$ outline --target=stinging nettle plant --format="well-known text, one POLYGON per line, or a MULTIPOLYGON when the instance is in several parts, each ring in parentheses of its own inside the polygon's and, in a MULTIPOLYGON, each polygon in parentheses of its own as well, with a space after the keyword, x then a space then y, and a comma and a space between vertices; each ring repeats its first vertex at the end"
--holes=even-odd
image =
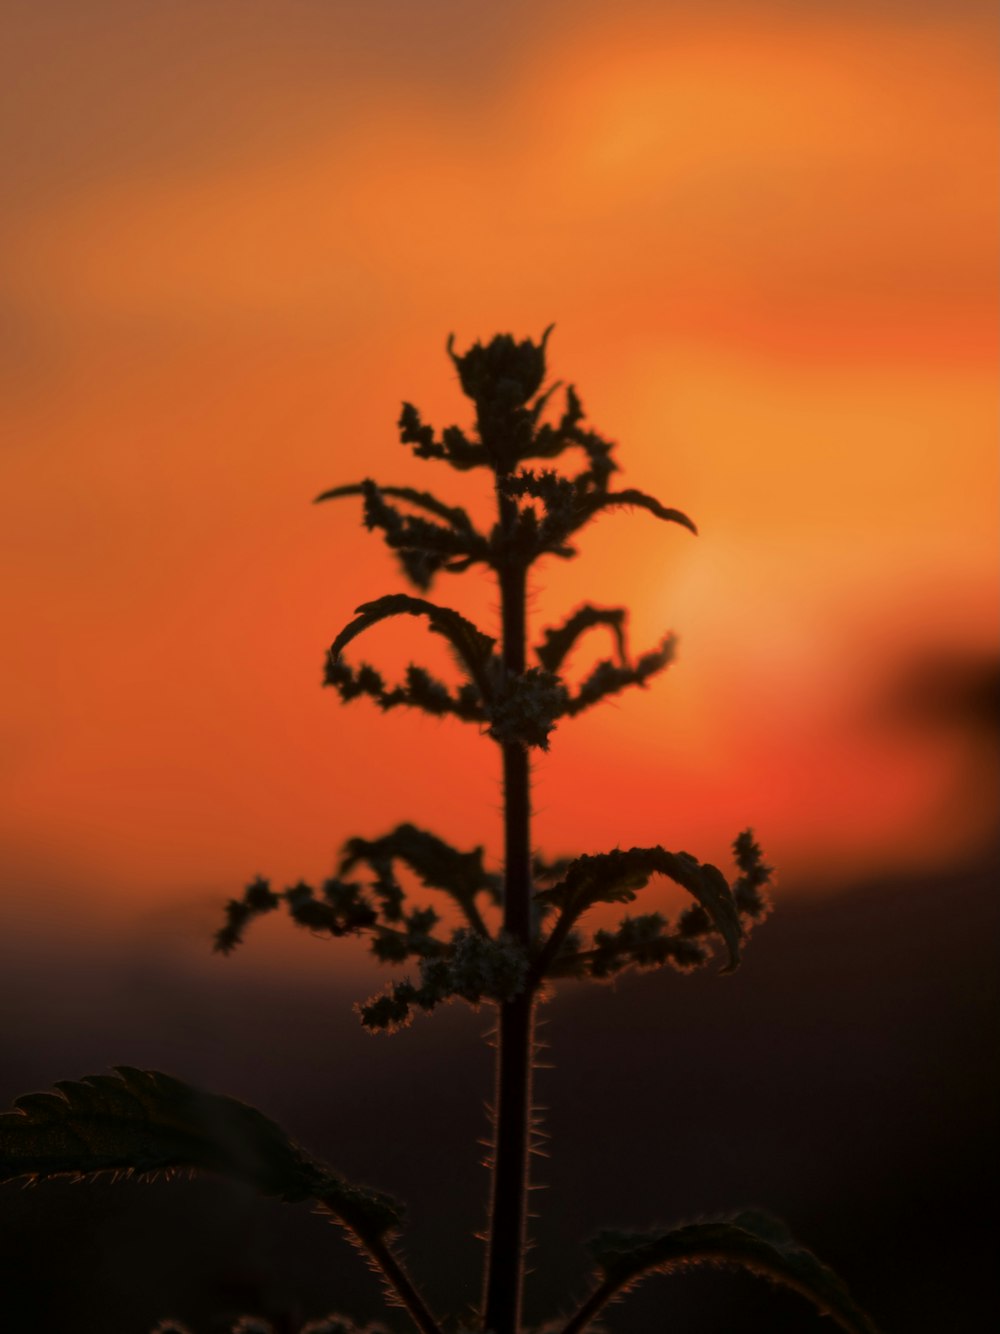
MULTIPOLYGON (((475 404, 475 432, 449 426, 439 435, 405 402, 399 422, 401 440, 420 458, 492 474, 497 514, 490 532, 480 532, 465 511, 423 491, 363 481, 325 491, 318 500, 361 497, 366 528, 379 530, 419 594, 427 593, 439 572, 460 573, 479 563, 493 571, 500 589, 500 637, 490 636, 456 611, 419 596, 394 593, 362 605, 328 650, 325 681, 346 701, 367 695, 385 711, 402 705, 474 724, 500 748, 503 780, 504 858, 502 875, 485 868, 482 847, 463 852, 424 830, 403 823, 381 838, 348 840, 336 874, 318 889, 301 882, 280 893, 258 878, 228 908, 214 948, 225 955, 239 944, 250 921, 284 906, 297 924, 313 932, 366 937, 378 961, 410 966, 410 973, 356 1008, 365 1027, 387 1033, 454 997, 497 1010, 495 1103, 482 1304, 474 1318, 433 1314, 400 1259, 401 1208, 393 1199, 347 1182, 258 1111, 231 1098, 205 1093, 165 1074, 126 1067, 21 1097, 0 1120, 0 1179, 203 1170, 234 1178, 289 1202, 312 1200, 343 1227, 382 1278, 389 1304, 404 1308, 422 1334, 462 1329, 483 1334, 520 1334, 529 1170, 538 1127, 532 1109, 533 1023, 538 1001, 558 978, 608 979, 630 968, 695 970, 717 956, 723 973, 736 969, 749 928, 767 914, 770 871, 749 829, 732 844, 738 874, 731 884, 715 866, 656 845, 547 861, 531 849, 530 760, 533 747, 546 751, 556 724, 633 685, 643 685, 672 661, 673 636, 635 659, 626 647, 626 609, 582 605, 528 651, 526 608, 529 570, 544 556, 573 557, 576 534, 602 511, 629 506, 696 532, 686 515, 633 488, 614 490, 613 445, 585 425, 581 401, 570 385, 557 420, 545 416, 559 383, 544 387, 548 329, 538 343, 502 334, 460 355, 447 343, 464 394, 475 404), (390 686, 373 666, 348 662, 343 652, 366 629, 399 614, 422 617, 452 648, 465 682, 453 689, 417 665, 408 667, 403 683, 390 686), (673 923, 657 912, 624 916, 615 929, 586 927, 589 912, 600 904, 631 904, 650 880, 661 875, 681 886, 693 900, 673 923), (563 676, 563 664, 581 636, 595 627, 610 630, 615 652, 574 686, 563 676), (449 931, 432 907, 409 907, 397 866, 453 900, 462 924, 449 931), (571 475, 544 465, 573 450, 583 454, 583 470, 571 475)), ((649 1232, 602 1232, 589 1245, 595 1268, 592 1290, 578 1310, 545 1326, 554 1334, 581 1334, 605 1307, 647 1276, 707 1263, 742 1267, 798 1291, 849 1334, 874 1334, 875 1328, 834 1274, 767 1215, 746 1212, 649 1232)), ((329 1317, 306 1328, 343 1334, 361 1330, 345 1316, 329 1317)), ((247 1318, 237 1328, 268 1328, 247 1318)))

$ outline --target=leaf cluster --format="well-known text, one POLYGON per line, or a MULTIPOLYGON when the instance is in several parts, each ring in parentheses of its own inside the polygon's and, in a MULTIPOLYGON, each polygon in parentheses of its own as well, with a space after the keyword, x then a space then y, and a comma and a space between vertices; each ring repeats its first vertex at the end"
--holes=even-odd
POLYGON ((261 877, 250 883, 242 897, 227 904, 225 922, 215 936, 215 950, 228 954, 240 943, 250 922, 279 908, 284 903, 294 923, 312 932, 336 937, 349 934, 366 937, 371 951, 380 962, 394 964, 417 962, 420 984, 403 981, 358 1008, 364 1025, 372 1029, 394 1029, 407 1020, 413 1004, 427 1010, 456 995, 476 1005, 483 999, 502 1001, 523 987, 528 968, 526 955, 510 941, 490 934, 482 911, 500 903, 501 878, 484 866, 482 846, 464 852, 408 822, 377 839, 351 838, 345 845, 336 876, 324 882, 319 893, 303 881, 278 894, 261 877), (396 864, 409 868, 426 887, 443 892, 459 909, 464 925, 449 932, 442 929, 442 916, 431 906, 408 907, 396 864), (340 878, 361 866, 369 871, 367 884, 340 878))
MULTIPOLYGON (((470 434, 453 425, 438 435, 411 403, 404 403, 399 423, 400 437, 418 458, 440 460, 461 471, 482 467, 493 471, 499 506, 498 519, 489 533, 478 531, 466 510, 413 487, 380 485, 371 479, 327 489, 316 500, 361 496, 365 526, 380 533, 419 593, 427 592, 438 572, 459 573, 478 563, 497 571, 527 568, 545 554, 567 558, 576 554, 571 539, 602 511, 631 507, 697 531, 685 514, 634 488, 611 490, 614 444, 585 425, 582 403, 573 386, 567 386, 564 410, 555 422, 544 419, 558 382, 544 389, 548 329, 538 343, 502 334, 459 355, 450 339, 448 346, 463 391, 474 405, 475 425, 470 434), (581 450, 586 465, 574 475, 522 466, 533 460, 556 460, 570 450, 581 450)), ((546 748, 557 719, 576 714, 631 685, 642 685, 671 661, 675 645, 672 635, 633 662, 627 655, 624 636, 625 610, 581 607, 535 649, 538 662, 517 675, 504 668, 494 640, 455 612, 420 598, 390 595, 359 606, 355 619, 336 637, 326 659, 325 680, 346 701, 367 695, 384 710, 404 706, 476 724, 501 744, 518 743, 546 748), (431 630, 450 640, 465 680, 454 690, 417 664, 409 665, 403 682, 390 686, 371 664, 349 665, 341 653, 356 634, 399 613, 427 616, 431 630), (615 634, 617 657, 599 662, 575 689, 559 675, 562 661, 583 631, 603 624, 615 634)))
POLYGON ((370 950, 382 964, 415 964, 417 974, 395 981, 357 1008, 362 1023, 372 1031, 392 1032, 409 1023, 415 1010, 429 1011, 454 997, 475 1005, 485 1002, 502 1003, 528 987, 562 977, 610 978, 631 967, 649 969, 669 964, 683 972, 708 964, 717 944, 724 953, 723 972, 736 969, 748 930, 770 910, 766 890, 772 873, 748 829, 732 844, 740 874, 731 886, 719 869, 684 852, 672 853, 656 845, 550 862, 535 858, 535 929, 530 953, 488 923, 485 913, 501 903, 501 877, 484 866, 482 846, 463 852, 431 833, 407 823, 376 839, 352 838, 345 845, 336 876, 324 882, 320 894, 303 881, 278 894, 261 878, 250 883, 241 899, 231 900, 215 940, 216 951, 228 953, 237 946, 250 922, 285 905, 294 923, 316 934, 367 936, 370 950), (669 878, 690 893, 693 902, 672 924, 659 912, 625 917, 615 930, 598 929, 588 938, 580 929, 581 920, 597 904, 629 904, 656 875, 669 878), (459 909, 463 925, 447 933, 434 907, 409 906, 396 864, 408 867, 425 887, 444 892, 459 909), (341 878, 361 866, 370 872, 367 884, 341 878))
POLYGON ((625 609, 600 609, 584 603, 559 627, 545 631, 543 642, 533 650, 540 664, 517 674, 508 669, 495 649, 496 641, 454 610, 404 594, 392 594, 358 606, 355 618, 338 634, 326 657, 325 683, 334 687, 345 702, 366 694, 384 711, 401 706, 415 707, 435 716, 451 715, 478 725, 499 743, 519 743, 548 750, 550 732, 561 717, 572 717, 630 686, 643 686, 674 659, 676 639, 667 634, 658 646, 632 661, 625 646, 625 609), (378 622, 403 614, 426 616, 432 631, 447 639, 467 680, 454 691, 421 667, 410 664, 403 684, 388 688, 381 674, 367 662, 355 669, 343 661, 342 649, 358 635, 378 622), (616 659, 601 659, 575 688, 571 688, 557 670, 583 633, 598 625, 609 625, 614 632, 616 659))
POLYGON ((724 954, 723 972, 731 972, 739 965, 743 942, 753 923, 762 919, 770 908, 765 891, 772 869, 764 866, 750 830, 743 832, 733 844, 734 853, 750 845, 756 850, 751 870, 730 885, 720 870, 710 863, 701 863, 688 852, 671 853, 659 846, 582 856, 569 863, 560 879, 534 896, 542 906, 558 909, 558 917, 539 950, 534 970, 539 977, 579 977, 608 979, 632 967, 647 969, 669 965, 685 973, 709 963, 717 945, 724 954), (631 903, 654 876, 664 876, 685 889, 694 900, 672 924, 659 912, 624 917, 616 929, 597 928, 587 941, 577 928, 582 917, 597 904, 631 903), (756 896, 751 906, 739 887, 749 873, 756 878, 756 896))

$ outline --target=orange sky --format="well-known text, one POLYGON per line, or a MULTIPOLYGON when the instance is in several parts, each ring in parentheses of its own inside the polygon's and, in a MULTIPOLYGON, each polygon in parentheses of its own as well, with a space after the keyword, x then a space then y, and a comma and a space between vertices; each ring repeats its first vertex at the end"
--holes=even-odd
MULTIPOLYGON (((177 922, 194 936, 216 923, 216 905, 256 873, 321 879, 342 839, 412 819, 459 843, 498 847, 498 765, 493 746, 460 725, 342 705, 319 685, 324 648, 360 601, 402 587, 393 562, 350 505, 309 507, 320 489, 367 476, 428 487, 475 506, 481 479, 410 460, 394 437, 400 399, 413 398, 438 425, 467 418, 443 342, 557 326, 550 347, 553 374, 577 383, 595 428, 619 440, 625 480, 692 514, 700 538, 642 516, 606 516, 587 531, 579 561, 542 567, 534 607, 535 635, 582 600, 630 606, 637 650, 675 628, 680 660, 660 682, 559 729, 537 772, 537 842, 553 853, 657 842, 719 860, 737 829, 752 822, 793 894, 880 866, 902 869, 959 854, 981 826, 960 747, 946 737, 901 735, 878 721, 878 702, 898 672, 921 655, 996 651, 996 15, 985 3, 555 3, 195 3, 47 2, 9 8, 2 278, 2 541, 7 598, 1 827, 13 891, 0 912, 17 927, 65 929, 84 911, 177 922)), ((415 624, 372 633, 363 654, 392 668, 411 657, 448 670, 442 649, 415 624)), ((494 599, 480 575, 434 589, 489 628, 494 599)))

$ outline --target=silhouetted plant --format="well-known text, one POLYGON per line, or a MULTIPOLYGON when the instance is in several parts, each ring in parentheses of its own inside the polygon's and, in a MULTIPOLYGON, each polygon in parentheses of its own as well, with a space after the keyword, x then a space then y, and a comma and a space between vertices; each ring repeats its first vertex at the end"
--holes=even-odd
MULTIPOLYGON (((636 658, 627 649, 625 609, 582 605, 529 650, 526 619, 527 573, 542 556, 573 557, 577 535, 598 514, 618 507, 637 508, 694 532, 690 519, 639 490, 611 488, 616 468, 612 444, 585 425, 582 403, 571 385, 557 419, 545 419, 558 383, 544 389, 548 329, 538 343, 502 335, 459 354, 447 343, 464 393, 475 405, 475 432, 452 426, 437 434, 410 402, 403 405, 399 433, 418 458, 443 461, 458 470, 485 469, 494 481, 497 514, 489 533, 479 531, 465 510, 410 487, 382 486, 369 479, 324 492, 318 500, 360 496, 367 528, 379 530, 419 594, 428 592, 436 576, 486 565, 500 584, 500 637, 487 634, 457 612, 420 597, 397 592, 363 604, 334 640, 327 657, 326 681, 345 701, 367 695, 384 710, 405 706, 471 723, 495 740, 502 758, 504 805, 503 875, 486 869, 482 847, 463 851, 408 823, 376 839, 350 838, 335 874, 317 888, 303 881, 279 893, 260 878, 229 904, 214 947, 224 955, 238 946, 251 920, 284 907, 296 923, 312 932, 366 937, 378 961, 411 966, 411 972, 356 1008, 366 1028, 389 1033, 453 997, 498 1009, 492 1184, 482 1303, 474 1328, 482 1334, 520 1334, 529 1156, 536 1133, 531 1098, 534 1011, 544 987, 563 977, 607 979, 629 968, 697 969, 718 956, 723 973, 736 969, 749 928, 767 914, 770 871, 749 829, 734 841, 735 880, 686 852, 643 846, 551 862, 532 852, 529 826, 531 749, 546 750, 556 724, 661 671, 673 656, 673 636, 636 658), (347 661, 343 652, 369 627, 399 614, 420 617, 452 647, 465 681, 455 690, 414 664, 391 686, 372 665, 347 661), (653 877, 665 876, 687 891, 693 903, 672 922, 657 912, 624 917, 616 928, 587 929, 588 914, 598 904, 630 904, 653 877), (609 630, 615 651, 575 684, 562 673, 566 657, 589 629, 609 630), (397 866, 454 900, 462 925, 447 931, 433 908, 409 907, 397 866), (585 465, 575 475, 527 465, 554 460, 572 450, 581 451, 585 465)), ((201 1092, 166 1075, 119 1066, 115 1075, 97 1075, 20 1098, 0 1120, 0 1177, 168 1172, 198 1168, 228 1176, 287 1201, 314 1200, 341 1225, 381 1275, 390 1301, 405 1308, 422 1334, 441 1334, 446 1322, 431 1313, 394 1249, 402 1215, 393 1199, 349 1183, 298 1146, 262 1113, 231 1099, 201 1092)), ((643 1233, 604 1232, 590 1244, 596 1272, 591 1293, 577 1311, 546 1328, 578 1334, 611 1302, 648 1275, 706 1263, 740 1266, 797 1290, 851 1334, 873 1334, 874 1328, 834 1275, 765 1214, 744 1213, 643 1233)), ((333 1315, 307 1325, 302 1334, 359 1334, 349 1319, 333 1315)), ((234 1329, 267 1330, 267 1322, 245 1316, 234 1329)))

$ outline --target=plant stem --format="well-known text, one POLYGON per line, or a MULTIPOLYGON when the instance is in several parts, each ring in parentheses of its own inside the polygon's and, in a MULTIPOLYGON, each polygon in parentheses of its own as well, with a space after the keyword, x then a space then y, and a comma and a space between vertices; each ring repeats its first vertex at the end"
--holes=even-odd
MULTIPOLYGON (((519 1334, 524 1264, 528 1160, 530 1148, 529 1112, 531 1097, 532 1032, 534 997, 532 987, 501 1005, 497 1036, 495 1139, 483 1320, 489 1334, 519 1334)), ((503 744, 505 863, 503 930, 528 949, 531 942, 530 776, 527 745, 515 742, 503 744)), ((526 568, 513 561, 500 570, 504 665, 508 672, 520 674, 525 670, 526 613, 526 568)))
POLYGON ((382 1275, 388 1287, 399 1303, 408 1313, 422 1334, 441 1334, 441 1328, 430 1312, 396 1257, 382 1237, 365 1238, 355 1233, 359 1245, 369 1255, 373 1268, 382 1275))

